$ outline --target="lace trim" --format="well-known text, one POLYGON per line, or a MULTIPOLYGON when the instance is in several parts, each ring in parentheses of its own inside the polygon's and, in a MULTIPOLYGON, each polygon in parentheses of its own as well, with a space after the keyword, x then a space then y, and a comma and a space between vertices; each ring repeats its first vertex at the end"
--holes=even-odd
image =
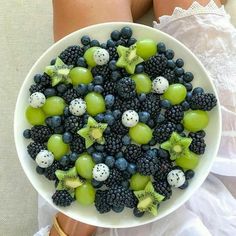
POLYGON ((218 15, 225 16, 229 17, 227 13, 226 13, 223 5, 220 7, 218 7, 214 1, 215 0, 212 0, 205 6, 200 5, 198 2, 195 1, 187 10, 177 7, 175 8, 173 13, 171 16, 165 15, 160 17, 159 19, 160 23, 159 24, 155 21, 154 20, 153 25, 154 27, 159 29, 164 27, 171 22, 182 18, 200 14, 214 14, 218 15))

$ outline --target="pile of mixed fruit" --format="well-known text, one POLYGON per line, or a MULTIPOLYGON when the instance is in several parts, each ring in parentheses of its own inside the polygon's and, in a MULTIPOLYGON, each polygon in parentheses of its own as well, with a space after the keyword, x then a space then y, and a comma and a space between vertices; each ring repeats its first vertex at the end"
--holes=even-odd
POLYGON ((184 61, 180 58, 174 60, 174 51, 167 48, 163 42, 156 42, 150 39, 136 40, 132 35, 132 28, 124 27, 120 30, 114 30, 105 44, 84 35, 81 39, 81 44, 68 47, 46 67, 44 73, 34 75, 34 82, 29 89, 30 93, 29 105, 26 109, 26 117, 32 128, 24 130, 23 134, 26 139, 32 139, 27 148, 29 155, 37 164, 36 170, 38 174, 43 175, 49 180, 54 181, 56 190, 52 197, 53 202, 59 206, 69 206, 74 200, 83 205, 89 205, 94 204, 98 212, 106 213, 112 210, 116 212, 122 212, 125 207, 132 208, 135 216, 140 218, 146 211, 156 215, 160 203, 169 199, 172 194, 172 188, 184 189, 188 187, 189 181, 194 175, 194 170, 206 148, 204 128, 208 125, 209 119, 208 113, 217 103, 216 97, 200 87, 193 88, 191 81, 195 78, 193 74, 184 70, 184 61))

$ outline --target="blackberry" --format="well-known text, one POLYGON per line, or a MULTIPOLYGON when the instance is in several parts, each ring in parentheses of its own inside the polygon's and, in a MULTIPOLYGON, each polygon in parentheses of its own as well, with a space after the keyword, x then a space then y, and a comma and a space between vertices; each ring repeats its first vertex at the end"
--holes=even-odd
POLYGON ((45 87, 43 85, 39 84, 34 84, 30 86, 29 90, 30 94, 32 94, 36 92, 40 92, 43 93, 45 89, 45 87))
POLYGON ((112 187, 116 185, 120 185, 123 180, 124 179, 122 174, 118 169, 114 168, 110 169, 110 171, 109 176, 105 182, 104 182, 107 187, 112 187))
POLYGON ((116 86, 116 90, 119 96, 123 98, 128 99, 135 96, 136 94, 135 87, 135 83, 132 79, 128 77, 125 77, 121 79, 117 82, 116 86))
POLYGON ((85 142, 83 138, 79 136, 75 136, 72 141, 70 145, 70 147, 71 151, 76 153, 78 154, 82 153, 86 150, 85 147, 85 142))
POLYGON ((40 82, 37 84, 43 85, 41 86, 48 87, 50 84, 51 86, 51 79, 49 75, 45 73, 41 76, 40 82))
POLYGON ((162 73, 161 75, 168 80, 169 84, 173 84, 175 81, 175 75, 174 71, 169 68, 166 68, 162 73))
POLYGON ((164 201, 170 198, 172 194, 172 190, 171 187, 166 180, 162 180, 164 181, 157 181, 153 182, 153 186, 156 192, 164 196, 166 197, 163 199, 164 201))
POLYGON ((73 100, 79 97, 77 91, 73 88, 69 89, 62 95, 62 97, 66 102, 68 104, 73 100))
POLYGON ((125 77, 129 77, 129 73, 127 72, 125 68, 119 68, 119 72, 120 72, 122 78, 125 77))
POLYGON ((191 132, 189 133, 188 137, 192 138, 192 141, 189 147, 190 150, 195 153, 199 155, 204 154, 206 146, 204 139, 205 133, 203 135, 201 131, 195 133, 191 132))
POLYGON ((79 47, 81 46, 73 45, 75 46, 70 46, 62 52, 59 56, 64 63, 68 65, 72 65, 75 66, 77 62, 77 60, 78 58, 83 56, 84 52, 83 48, 79 47))
POLYGON ((103 95, 104 97, 109 94, 115 95, 116 94, 115 83, 111 81, 107 80, 106 80, 103 85, 103 90, 104 88, 103 95))
POLYGON ((174 105, 176 106, 173 106, 165 111, 165 116, 166 120, 168 120, 172 122, 177 124, 181 122, 184 116, 184 112, 182 108, 182 106, 178 105, 174 105))
POLYGON ((70 116, 66 118, 65 117, 64 126, 65 130, 67 131, 75 134, 77 131, 83 127, 84 123, 82 118, 77 116, 72 115, 70 116))
POLYGON ((46 146, 44 144, 35 142, 31 142, 27 147, 27 151, 30 156, 34 161, 38 153, 42 150, 46 150, 46 146))
POLYGON ((108 64, 104 64, 106 65, 98 65, 92 68, 91 73, 92 71, 93 76, 95 76, 99 75, 103 77, 105 79, 109 79, 110 77, 111 72, 109 68, 108 64))
POLYGON ((65 207, 71 205, 71 204, 74 200, 74 198, 72 198, 68 191, 64 190, 55 190, 57 191, 53 194, 52 199, 54 204, 58 206, 62 206, 65 207))
POLYGON ((53 164, 50 166, 46 168, 45 169, 44 176, 48 179, 53 181, 57 180, 57 178, 55 174, 55 171, 59 169, 62 170, 62 166, 61 165, 58 161, 54 160, 53 164))
POLYGON ((159 168, 156 173, 155 173, 153 177, 155 181, 159 182, 158 181, 166 179, 168 174, 172 169, 172 163, 169 159, 165 158, 159 158, 159 168))
POLYGON ((169 122, 163 123, 162 123, 155 128, 153 132, 153 137, 155 141, 156 139, 156 142, 160 143, 160 144, 168 140, 173 132, 176 131, 176 124, 173 123, 168 121, 169 122))
POLYGON ((125 158, 128 162, 135 163, 136 163, 138 159, 142 157, 143 153, 141 147, 137 145, 133 144, 131 144, 127 146, 126 147, 124 151, 124 154, 125 158))
POLYGON ((52 133, 50 128, 46 126, 42 125, 36 125, 32 127, 30 132, 31 136, 31 137, 33 140, 33 141, 41 143, 47 142, 52 133))
POLYGON ((145 175, 154 175, 157 170, 158 172, 159 166, 159 161, 158 157, 155 156, 155 157, 147 153, 144 153, 142 157, 138 159, 136 163, 137 167, 137 171, 142 174, 145 175))
POLYGON ((111 127, 112 132, 119 135, 124 135, 128 133, 129 129, 122 124, 121 120, 117 120, 111 127))
POLYGON ((200 110, 209 111, 214 107, 216 106, 217 102, 217 100, 214 94, 208 93, 198 93, 193 96, 190 102, 191 109, 196 110, 200 110))
POLYGON ((109 203, 108 205, 107 198, 107 196, 108 190, 103 190, 105 191, 99 190, 96 191, 95 200, 95 206, 97 210, 100 214, 106 213, 110 211, 112 207, 109 203))
POLYGON ((116 99, 114 106, 115 111, 116 110, 120 110, 123 114, 124 111, 131 110, 135 110, 137 113, 140 109, 140 102, 136 97, 128 100, 116 99))
POLYGON ((117 52, 116 47, 109 47, 107 50, 109 54, 109 56, 110 58, 108 59, 112 60, 116 60, 120 57, 119 56, 117 52))
POLYGON ((141 102, 141 108, 139 108, 143 111, 149 112, 150 114, 154 119, 158 117, 158 113, 159 114, 161 110, 160 103, 160 96, 158 94, 150 93, 146 95, 146 99, 145 100, 141 102))
POLYGON ((105 149, 108 153, 112 154, 112 155, 117 153, 118 152, 119 152, 123 145, 122 142, 121 138, 122 139, 121 135, 117 135, 113 133, 109 134, 111 135, 106 135, 105 138, 105 149))
POLYGON ((159 54, 154 56, 153 56, 146 61, 144 63, 144 71, 150 76, 154 79, 158 76, 161 75, 164 71, 167 65, 167 59, 163 54, 159 54))

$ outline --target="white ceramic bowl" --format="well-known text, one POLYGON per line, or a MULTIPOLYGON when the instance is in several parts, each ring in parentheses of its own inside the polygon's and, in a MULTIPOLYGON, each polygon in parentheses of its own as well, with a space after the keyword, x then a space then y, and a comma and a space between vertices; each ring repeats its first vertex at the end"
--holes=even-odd
POLYGON ((72 218, 93 225, 104 227, 115 227, 119 228, 132 227, 148 223, 159 219, 171 213, 187 201, 190 197, 196 191, 206 178, 209 172, 218 150, 221 133, 221 117, 219 105, 210 112, 210 122, 206 130, 207 135, 206 138, 207 147, 205 153, 196 169, 196 175, 191 181, 189 187, 185 190, 175 190, 170 200, 163 202, 160 206, 157 218, 147 214, 143 217, 137 218, 132 215, 132 210, 128 209, 119 214, 111 212, 102 215, 97 212, 94 206, 88 207, 81 206, 75 202, 70 207, 64 208, 57 207, 52 203, 51 196, 55 190, 54 183, 49 181, 43 176, 38 175, 35 170, 36 164, 29 156, 26 149, 28 142, 22 135, 23 131, 29 126, 24 115, 25 110, 28 104, 28 89, 33 81, 33 76, 37 73, 42 73, 45 67, 50 63, 51 59, 56 57, 63 50, 68 46, 79 43, 81 36, 88 35, 92 38, 99 40, 101 42, 105 42, 109 37, 111 32, 116 29, 120 29, 124 26, 130 26, 133 30, 133 34, 135 38, 140 39, 150 38, 158 42, 162 41, 170 48, 175 51, 176 58, 183 58, 185 63, 184 68, 188 71, 192 71, 195 77, 193 85, 202 87, 207 91, 213 93, 217 96, 216 91, 206 71, 203 66, 193 53, 177 40, 166 34, 155 29, 142 25, 130 23, 123 23, 117 22, 115 23, 108 23, 91 26, 77 31, 69 35, 50 47, 35 63, 29 72, 20 90, 16 104, 14 122, 14 132, 15 142, 20 162, 28 178, 34 187, 43 198, 60 211, 72 218))

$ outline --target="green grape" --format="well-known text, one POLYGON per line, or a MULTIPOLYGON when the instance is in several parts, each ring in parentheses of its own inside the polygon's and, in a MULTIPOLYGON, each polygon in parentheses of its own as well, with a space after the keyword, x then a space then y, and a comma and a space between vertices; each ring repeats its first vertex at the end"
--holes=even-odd
POLYGON ((132 176, 130 180, 130 188, 135 191, 143 190, 147 184, 150 180, 150 176, 146 176, 139 174, 141 173, 137 173, 133 175, 132 176))
POLYGON ((93 169, 95 165, 95 164, 92 158, 89 154, 85 153, 84 153, 80 155, 76 161, 75 164, 78 174, 82 177, 86 179, 92 179, 93 175, 92 174, 93 169))
POLYGON ((140 123, 140 122, 135 126, 130 128, 129 130, 129 134, 132 140, 137 143, 140 144, 147 144, 152 138, 152 131, 150 127, 143 123, 140 123))
POLYGON ((198 166, 199 160, 199 156, 192 152, 190 152, 189 155, 184 156, 176 159, 175 161, 177 165, 185 169, 192 169, 196 168, 197 164, 198 166))
POLYGON ((49 139, 47 145, 48 150, 52 152, 56 160, 60 160, 63 155, 67 154, 67 153, 69 150, 69 145, 64 143, 62 137, 62 135, 58 134, 53 134, 49 139))
POLYGON ((44 124, 44 121, 46 117, 42 109, 40 108, 34 108, 30 106, 28 106, 26 110, 25 115, 26 117, 28 122, 32 125, 40 125, 44 124))
POLYGON ((92 185, 88 182, 86 181, 84 184, 76 188, 75 193, 75 197, 78 203, 82 204, 80 205, 86 205, 84 206, 90 205, 94 202, 95 198, 95 194, 96 192, 92 185))
POLYGON ((187 92, 187 91, 184 85, 180 84, 173 84, 171 85, 170 85, 166 92, 163 95, 164 98, 170 101, 172 105, 180 104, 185 99, 187 92))
POLYGON ((157 46, 154 40, 148 39, 144 39, 139 41, 136 43, 137 52, 136 52, 138 56, 142 57, 145 60, 152 56, 154 56, 157 52, 157 46))
POLYGON ((138 94, 143 93, 150 93, 152 88, 152 83, 149 76, 145 74, 136 74, 132 76, 132 78, 135 82, 136 86, 136 90, 138 94))
POLYGON ((208 125, 209 121, 209 117, 207 112, 206 111, 198 110, 192 110, 194 111, 189 111, 185 113, 183 120, 183 124, 184 126, 188 131, 195 132, 199 131, 203 129, 208 125))
POLYGON ((47 114, 49 116, 62 115, 65 107, 66 105, 64 99, 60 97, 56 96, 52 96, 52 97, 47 98, 45 103, 43 107, 42 108, 46 115, 47 114))
POLYGON ((105 112, 106 108, 105 107, 105 101, 102 95, 98 93, 93 92, 86 94, 85 101, 87 106, 87 110, 88 114, 92 116, 96 116, 97 114, 105 112))
POLYGON ((84 57, 88 65, 92 67, 96 66, 96 62, 94 60, 93 55, 96 50, 100 48, 98 47, 92 47, 88 49, 87 49, 84 55, 84 57))
POLYGON ((70 77, 73 85, 75 86, 81 84, 88 84, 92 82, 93 78, 91 71, 86 68, 82 67, 76 67, 72 69, 69 74, 70 77))

